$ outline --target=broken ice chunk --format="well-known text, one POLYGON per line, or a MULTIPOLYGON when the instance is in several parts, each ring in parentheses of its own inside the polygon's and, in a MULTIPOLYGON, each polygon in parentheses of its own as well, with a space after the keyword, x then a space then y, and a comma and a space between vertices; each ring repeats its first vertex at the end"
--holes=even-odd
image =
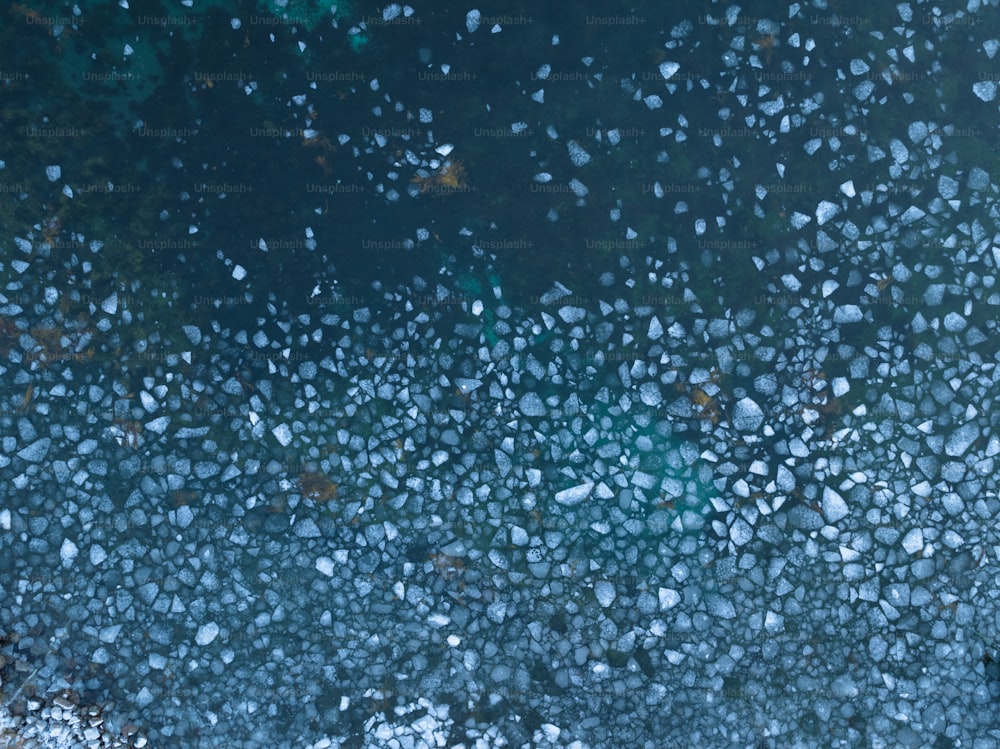
POLYGON ((63 567, 67 568, 71 567, 78 553, 78 548, 74 542, 69 539, 64 539, 60 549, 60 556, 63 567))
POLYGON ((754 401, 747 396, 735 403, 733 409, 732 424, 737 430, 745 432, 755 432, 762 426, 764 419, 764 413, 760 406, 754 401))
POLYGON ((659 64, 659 71, 664 78, 664 79, 669 80, 681 67, 679 63, 670 61, 666 61, 659 64))
POLYGON ((272 429, 272 433, 282 446, 287 446, 292 440, 292 433, 287 424, 282 423, 272 429))
POLYGON ((819 225, 823 225, 837 214, 840 210, 839 206, 831 202, 825 200, 820 202, 816 210, 815 214, 819 225))
POLYGON ((995 81, 989 80, 975 82, 972 87, 975 95, 984 102, 988 102, 992 101, 996 98, 997 90, 997 85, 995 81))
POLYGON ((594 486, 593 482, 588 482, 558 492, 555 496, 555 501, 560 504, 571 506, 576 505, 584 501, 590 494, 594 486))
POLYGON ((734 545, 738 546, 742 546, 750 542, 753 538, 753 530, 749 524, 741 517, 737 517, 730 529, 729 536, 734 545))
POLYGON ((848 381, 845 377, 834 377, 831 383, 834 396, 838 398, 847 393, 850 389, 850 385, 848 381))
POLYGON ((979 436, 979 429, 974 423, 967 423, 960 427, 951 434, 945 444, 945 454, 951 457, 960 457, 967 451, 979 436))
POLYGON ((661 587, 658 591, 658 595, 660 610, 664 611, 678 605, 681 601, 681 596, 676 590, 661 587))
POLYGON ((614 584, 607 581, 598 581, 594 586, 594 591, 600 605, 606 608, 612 605, 616 598, 616 593, 614 584))
POLYGON ((579 143, 574 140, 570 140, 567 144, 567 148, 572 162, 574 166, 580 167, 586 164, 591 160, 591 156, 589 154, 579 143))
POLYGON ((51 438, 46 437, 37 440, 16 453, 18 457, 28 462, 35 463, 41 462, 47 454, 52 441, 51 438))
POLYGON ((834 322, 838 324, 859 322, 863 319, 863 315, 860 309, 857 305, 848 304, 839 306, 834 310, 834 322))
POLYGON ((539 395, 533 392, 529 392, 520 398, 519 405, 521 412, 526 416, 543 416, 548 412, 539 395))
POLYGON ((914 528, 908 532, 902 541, 902 545, 905 551, 910 554, 915 554, 923 549, 924 544, 922 530, 919 528, 914 528))
POLYGON ((317 558, 315 565, 316 569, 322 574, 328 577, 332 577, 334 573, 335 567, 334 563, 332 559, 326 556, 317 558))
POLYGON ((842 497, 835 491, 828 487, 824 487, 822 506, 823 514, 826 520, 831 523, 841 519, 849 514, 848 508, 842 497))
POLYGON ((221 630, 215 622, 210 622, 200 626, 196 635, 196 643, 200 646, 206 646, 215 640, 221 630))
POLYGON ((104 300, 101 305, 102 310, 111 316, 117 312, 118 304, 118 299, 117 292, 114 292, 104 300))

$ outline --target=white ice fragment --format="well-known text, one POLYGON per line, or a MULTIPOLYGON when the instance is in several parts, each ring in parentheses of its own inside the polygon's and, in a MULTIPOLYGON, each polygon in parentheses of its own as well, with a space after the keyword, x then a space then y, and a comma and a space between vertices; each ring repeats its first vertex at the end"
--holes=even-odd
POLYGON ((101 628, 98 633, 98 637, 101 642, 108 644, 114 643, 123 627, 119 624, 109 625, 101 628))
POLYGON ((159 434, 163 434, 170 422, 170 417, 166 416, 162 416, 147 422, 144 426, 144 430, 159 434))
POLYGON ((671 61, 665 61, 659 64, 659 71, 664 79, 669 80, 672 76, 676 74, 681 67, 679 63, 671 61))
POLYGON ((825 200, 820 202, 816 210, 815 214, 819 225, 823 225, 837 214, 840 210, 840 207, 836 204, 825 200))
POLYGON ((929 134, 929 129, 926 123, 921 121, 915 121, 908 126, 908 136, 912 142, 918 144, 923 142, 929 134))
POLYGON ((210 622, 200 626, 196 634, 196 643, 200 646, 206 646, 215 640, 220 632, 219 626, 214 622, 210 622))
POLYGON ((78 554, 78 548, 74 542, 69 539, 64 539, 60 549, 60 556, 63 567, 68 568, 72 566, 75 559, 78 554))
POLYGON ((977 190, 984 190, 988 188, 990 184, 989 174, 978 166, 969 169, 969 174, 967 184, 970 189, 977 190))
POLYGON ((967 325, 966 319, 961 315, 953 311, 946 315, 943 321, 944 326, 947 331, 954 333, 964 330, 967 325))
POLYGON ((856 196, 856 190, 854 185, 853 180, 847 180, 839 186, 840 191, 846 196, 852 198, 856 196))
POLYGON ((118 299, 117 292, 112 292, 112 294, 103 301, 101 305, 102 310, 107 314, 112 315, 116 314, 118 307, 118 299))
POLYGON ((996 97, 997 93, 997 85, 995 81, 991 80, 976 81, 972 87, 974 94, 980 99, 985 102, 993 101, 996 97))
POLYGON ((563 322, 570 323, 580 322, 586 319, 586 312, 583 308, 572 306, 564 306, 559 309, 558 313, 563 322))
POLYGON ((193 522, 194 518, 193 512, 189 506, 184 503, 177 508, 175 515, 175 524, 182 529, 188 527, 193 522))
POLYGON ((606 608, 612 605, 616 598, 616 592, 614 584, 608 581, 597 581, 594 586, 594 591, 598 601, 602 607, 606 608))
POLYGON ((839 306, 835 309, 833 319, 835 323, 839 324, 860 322, 863 318, 863 314, 859 306, 851 304, 839 306))
POLYGON ((51 166, 46 166, 45 170, 47 178, 52 182, 57 181, 61 176, 61 167, 57 165, 49 165, 51 166))
POLYGON ((838 398, 847 393, 850 389, 850 385, 848 381, 845 377, 834 377, 831 383, 834 396, 838 398))
POLYGON ((588 482, 558 492, 555 496, 555 501, 560 504, 571 506, 576 505, 584 501, 590 494, 594 486, 593 482, 588 482))
POLYGON ((324 556, 317 559, 315 565, 316 569, 322 574, 328 577, 332 577, 334 573, 335 567, 334 561, 328 557, 324 556))
POLYGON ((890 152, 897 164, 905 164, 909 158, 909 152, 905 145, 898 138, 894 138, 889 141, 890 152))
POLYGON ((185 325, 181 328, 189 341, 194 345, 198 345, 201 340, 201 333, 199 328, 194 325, 185 325))
POLYGON ((736 615, 735 608, 731 601, 719 595, 709 595, 707 601, 709 612, 714 616, 726 619, 733 619, 736 615))
POLYGON ((468 32, 471 33, 475 32, 479 27, 481 20, 481 14, 479 10, 473 9, 468 12, 466 16, 466 27, 468 32))
POLYGON ((913 528, 904 537, 902 541, 902 545, 905 551, 910 554, 915 554, 923 549, 924 543, 922 529, 918 528, 913 528))
POLYGON ((435 148, 435 150, 439 155, 444 156, 448 156, 454 149, 454 145, 449 143, 443 144, 435 148))
POLYGON ((0 510, 0 527, 4 530, 11 530, 11 514, 9 509, 5 508, 2 510, 0 510))
POLYGON ((315 522, 312 518, 305 518, 295 523, 293 530, 296 536, 300 538, 317 538, 321 536, 321 532, 315 522))
POLYGON ((946 442, 944 447, 946 455, 953 457, 960 457, 967 451, 979 436, 979 428, 973 423, 966 423, 951 434, 946 442))
POLYGON ((681 602, 681 595, 675 590, 661 587, 658 591, 658 597, 660 610, 663 611, 670 609, 677 605, 681 602))
POLYGON ((856 76, 862 76, 870 70, 870 66, 862 60, 858 58, 851 59, 850 67, 851 73, 856 76))
POLYGON ((824 298, 829 297, 840 285, 836 280, 828 279, 823 281, 822 288, 822 294, 824 298))
POLYGON ((764 413, 760 406, 754 401, 748 397, 745 397, 734 404, 732 418, 733 427, 739 431, 748 432, 755 432, 762 426, 764 419, 764 413))
POLYGON ((822 503, 822 512, 828 523, 832 523, 843 518, 849 514, 849 510, 843 498, 835 491, 828 487, 824 487, 822 503))
POLYGON ((51 444, 51 438, 45 437, 35 441, 18 452, 17 455, 21 459, 31 463, 38 463, 42 461, 47 454, 51 444))
POLYGON ((959 188, 959 183, 954 179, 946 175, 940 175, 937 182, 938 191, 942 198, 949 200, 957 196, 959 188))
POLYGON ((246 269, 242 265, 237 264, 234 268, 232 273, 232 277, 236 280, 242 280, 246 277, 247 273, 246 269))
POLYGON ((292 434, 291 430, 287 424, 282 423, 272 429, 272 433, 281 445, 285 446, 289 445, 292 440, 292 434))
POLYGON ((646 382, 640 385, 640 398, 644 405, 651 407, 657 407, 663 400, 661 391, 657 383, 650 382, 646 382))
POLYGON ((438 628, 446 626, 451 622, 450 617, 444 614, 438 613, 432 613, 427 620, 429 624, 438 628))
POLYGON ((591 159, 591 157, 587 151, 575 140, 571 140, 567 142, 567 147, 571 161, 575 166, 580 167, 588 163, 591 159))
POLYGON ((874 82, 870 80, 864 80, 852 89, 853 96, 860 101, 864 101, 868 99, 874 90, 875 86, 874 82))
POLYGON ((801 229, 809 223, 813 218, 798 211, 794 211, 791 217, 790 222, 795 229, 801 229))
POLYGON ((91 564, 97 567, 107 559, 108 555, 105 549, 99 544, 95 544, 89 548, 89 556, 91 564))
POLYGON ((778 633, 784 630, 784 617, 778 613, 768 610, 765 615, 764 627, 770 633, 778 633))
POLYGON ((538 394, 533 392, 529 392, 522 396, 519 401, 520 412, 526 416, 542 416, 546 415, 547 411, 546 407, 538 394))
POLYGON ((741 546, 750 542, 753 538, 753 530, 749 524, 741 517, 737 517, 730 528, 729 535, 731 541, 737 546, 741 546))
POLYGON ((456 378, 454 382, 463 395, 467 395, 482 386, 482 380, 470 378, 456 378))

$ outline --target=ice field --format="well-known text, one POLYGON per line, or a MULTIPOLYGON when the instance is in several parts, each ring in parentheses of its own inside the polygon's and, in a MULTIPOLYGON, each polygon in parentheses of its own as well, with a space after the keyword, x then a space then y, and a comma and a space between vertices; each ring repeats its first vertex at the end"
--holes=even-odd
POLYGON ((573 8, 378 5, 184 3, 147 16, 124 0, 105 8, 15 6, 3 34, 9 124, 0 165, 0 741, 16 747, 450 747, 996 747, 1000 741, 1000 533, 997 315, 999 311, 998 4, 889 4, 870 10, 822 0, 757 9, 714 3, 573 8), (61 115, 44 86, 68 96, 61 115))

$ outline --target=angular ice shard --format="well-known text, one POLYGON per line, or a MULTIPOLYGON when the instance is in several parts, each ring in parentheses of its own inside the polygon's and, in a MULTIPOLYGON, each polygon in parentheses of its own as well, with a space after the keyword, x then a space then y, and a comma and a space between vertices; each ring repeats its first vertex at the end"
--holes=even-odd
POLYGON ((995 81, 991 80, 985 80, 974 83, 972 87, 974 94, 980 99, 985 102, 993 101, 996 97, 997 91, 997 85, 995 81))
POLYGON ((849 511, 847 504, 837 492, 828 487, 824 487, 822 503, 822 507, 824 518, 830 523, 835 522, 848 515, 849 511))
POLYGON ((210 622, 200 626, 196 635, 196 643, 200 646, 206 646, 215 640, 221 630, 215 622, 210 622))
POLYGON ((526 416, 535 416, 533 417, 543 416, 548 412, 538 393, 530 392, 522 396, 519 401, 520 412, 526 416))
POLYGON ((481 22, 481 14, 479 10, 473 9, 468 12, 466 16, 466 27, 468 32, 471 33, 475 32, 478 28, 481 22))
POLYGON ((616 598, 616 591, 613 583, 606 581, 598 581, 594 586, 594 591, 600 605, 606 608, 612 605, 616 598))
POLYGON ((953 457, 960 457, 968 450, 979 436, 979 429, 974 423, 967 423, 960 427, 951 434, 946 442, 944 447, 946 455, 953 457))
POLYGON ((755 432, 762 426, 764 419, 764 413, 760 406, 753 400, 748 397, 745 397, 734 404, 732 416, 732 421, 733 425, 737 430, 745 432, 755 432))
POLYGON ((832 218, 840 211, 840 207, 836 204, 824 200, 818 204, 815 214, 819 225, 823 225, 832 218))
POLYGON ((659 73, 667 80, 677 73, 681 67, 679 63, 669 61, 665 61, 659 64, 659 73))
POLYGON ((570 506, 579 504, 585 500, 591 493, 594 486, 594 482, 588 482, 558 492, 555 496, 555 501, 560 504, 570 506))

